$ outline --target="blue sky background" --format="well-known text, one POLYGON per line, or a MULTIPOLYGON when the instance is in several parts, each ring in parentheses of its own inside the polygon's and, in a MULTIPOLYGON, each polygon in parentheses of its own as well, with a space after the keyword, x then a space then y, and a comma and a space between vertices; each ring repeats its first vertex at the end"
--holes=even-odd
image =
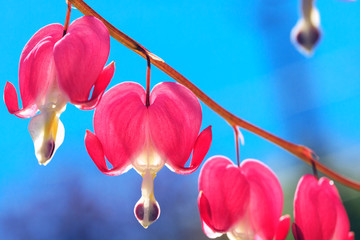
MULTIPOLYGON (((360 180, 360 39, 359 2, 321 1, 317 3, 321 16, 322 38, 312 58, 307 58, 298 53, 289 41, 290 32, 298 18, 298 2, 282 0, 243 1, 235 0, 184 0, 180 1, 146 0, 89 1, 88 4, 114 25, 157 55, 189 79, 212 98, 234 114, 290 141, 308 146, 317 152, 322 162, 353 179, 360 180)), ((65 140, 47 167, 38 165, 27 128, 29 120, 20 119, 8 113, 3 100, 0 104, 1 161, 0 174, 0 239, 207 239, 202 232, 197 207, 197 180, 199 171, 187 176, 178 175, 165 168, 161 170, 155 180, 155 195, 161 207, 161 215, 158 221, 144 231, 133 215, 133 208, 140 196, 141 177, 133 170, 121 176, 111 177, 101 174, 85 151, 84 140, 85 129, 93 130, 92 123, 93 111, 82 111, 69 104, 60 118, 65 127, 65 140)), ((6 81, 10 81, 18 88, 18 67, 19 57, 25 44, 38 29, 48 24, 58 22, 63 24, 66 12, 66 1, 8 1, 0 0, 2 8, 0 47, 1 56, 0 67, 1 79, 0 89, 3 94, 6 81)), ((286 152, 247 131, 243 131, 246 145, 241 148, 241 159, 254 158, 265 162, 276 172, 284 189, 285 200, 284 213, 292 214, 292 200, 298 179, 305 173, 311 173, 311 168, 286 152)), ((112 39, 109 61, 116 61, 116 72, 110 86, 125 81, 135 81, 145 86, 146 61, 112 39)), ((213 131, 213 143, 207 157, 220 154, 235 160, 234 136, 231 127, 203 104, 203 128, 211 124, 213 131)), ((351 229, 360 233, 360 193, 337 184, 351 220, 351 229)), ((162 81, 173 81, 169 77, 154 67, 152 73, 152 85, 162 81)), ((78 11, 73 9, 72 20, 83 15, 78 11)))

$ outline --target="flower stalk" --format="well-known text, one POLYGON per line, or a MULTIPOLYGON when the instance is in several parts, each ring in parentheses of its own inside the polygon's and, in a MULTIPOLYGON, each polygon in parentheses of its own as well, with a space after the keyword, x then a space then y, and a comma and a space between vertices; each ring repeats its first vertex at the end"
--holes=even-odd
POLYGON ((150 95, 150 86, 151 70, 151 62, 150 58, 148 54, 146 54, 147 65, 147 69, 146 84, 146 107, 149 107, 150 105, 150 99, 149 101, 150 95))
POLYGON ((237 162, 237 166, 240 167, 240 156, 239 141, 239 134, 241 134, 236 126, 234 127, 233 128, 235 136, 235 142, 236 154, 237 162))
POLYGON ((318 161, 317 155, 310 149, 305 146, 299 145, 289 142, 266 131, 234 115, 219 105, 191 82, 165 62, 160 58, 156 56, 149 51, 134 40, 116 28, 96 12, 82 0, 68 0, 72 5, 85 15, 90 15, 94 16, 103 22, 108 29, 111 36, 116 40, 128 48, 145 58, 149 57, 151 63, 172 78, 189 89, 203 102, 210 108, 228 122, 231 127, 240 127, 249 131, 267 140, 289 152, 305 162, 311 166, 316 164, 316 169, 336 181, 356 190, 360 191, 360 183, 346 178, 347 177, 342 176, 335 171, 327 167, 318 161))
POLYGON ((64 27, 63 35, 64 37, 66 33, 69 26, 71 13, 71 3, 69 2, 67 2, 67 11, 64 27))

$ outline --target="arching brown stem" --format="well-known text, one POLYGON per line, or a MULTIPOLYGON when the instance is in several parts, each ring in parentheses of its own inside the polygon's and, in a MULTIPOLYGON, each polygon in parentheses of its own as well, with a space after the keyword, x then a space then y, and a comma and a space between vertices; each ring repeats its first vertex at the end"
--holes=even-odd
POLYGON ((278 137, 248 122, 243 120, 229 112, 214 101, 198 88, 191 82, 161 59, 153 54, 134 40, 116 28, 91 8, 83 0, 67 0, 75 7, 85 15, 91 15, 96 17, 104 23, 108 29, 111 36, 118 41, 144 58, 149 56, 152 64, 161 70, 172 78, 186 87, 190 90, 204 103, 223 118, 233 127, 240 127, 249 131, 259 136, 264 138, 296 156, 311 166, 315 164, 318 171, 319 171, 336 181, 356 190, 360 191, 360 183, 350 180, 327 167, 318 161, 317 155, 310 149, 304 146, 294 144, 278 137))

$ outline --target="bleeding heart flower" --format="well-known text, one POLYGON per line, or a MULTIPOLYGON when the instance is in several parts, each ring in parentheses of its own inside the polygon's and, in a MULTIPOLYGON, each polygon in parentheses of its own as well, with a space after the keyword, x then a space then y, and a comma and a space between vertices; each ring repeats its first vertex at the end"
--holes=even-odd
POLYGON ((54 153, 64 140, 64 128, 59 118, 61 113, 65 110, 67 102, 74 104, 81 109, 88 110, 95 107, 113 76, 115 67, 113 62, 104 68, 110 49, 110 39, 108 30, 102 22, 93 16, 84 16, 74 21, 69 27, 65 35, 63 36, 64 27, 59 24, 51 24, 40 29, 29 41, 25 46, 20 58, 19 71, 19 81, 20 93, 23 104, 23 109, 19 109, 16 89, 9 81, 5 85, 4 100, 9 112, 21 118, 31 118, 29 125, 29 131, 34 142, 36 156, 40 164, 46 165, 51 159, 54 153), (93 92, 91 98, 88 97, 92 89, 93 92), (40 114, 33 116, 40 110, 40 114))
POLYGON ((266 240, 270 239, 281 240, 286 238, 290 227, 290 217, 287 215, 281 217, 283 202, 283 193, 279 182, 276 176, 269 168, 259 161, 250 159, 243 161, 239 167, 234 165, 229 159, 223 156, 215 156, 207 160, 201 170, 199 178, 199 191, 198 204, 204 233, 210 238, 214 238, 226 233, 230 239, 249 239, 266 240))
POLYGON ((321 34, 320 29, 320 15, 318 11, 314 5, 312 0, 301 0, 302 4, 301 6, 302 12, 302 17, 297 23, 291 32, 291 41, 300 52, 306 55, 311 55, 313 49, 318 42, 320 38, 321 34))
POLYGON ((119 175, 127 171, 132 167, 144 178, 141 189, 142 196, 134 208, 135 215, 139 222, 146 228, 157 219, 160 213, 159 205, 155 199, 153 189, 153 181, 157 173, 165 164, 176 173, 185 174, 190 174, 198 168, 209 149, 212 140, 211 127, 206 128, 198 136, 201 125, 202 115, 200 103, 192 92, 180 84, 169 82, 158 83, 153 89, 149 98, 150 105, 146 107, 146 94, 144 89, 141 85, 131 82, 125 82, 117 85, 105 93, 94 114, 94 134, 87 130, 85 138, 86 149, 99 170, 108 175, 119 175), (188 168, 184 167, 192 152, 191 164, 188 168), (108 169, 105 158, 105 156, 114 168, 108 169))
POLYGON ((294 204, 294 216, 295 222, 292 227, 293 234, 296 240, 329 240, 333 239, 340 240, 354 240, 354 234, 350 230, 350 226, 348 217, 333 181, 323 177, 318 181, 313 175, 305 175, 300 179, 295 193, 294 204))

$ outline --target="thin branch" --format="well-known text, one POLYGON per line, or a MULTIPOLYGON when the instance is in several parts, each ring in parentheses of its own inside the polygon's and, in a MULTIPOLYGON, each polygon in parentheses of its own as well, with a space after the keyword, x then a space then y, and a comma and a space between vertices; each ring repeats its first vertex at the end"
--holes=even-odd
POLYGON ((151 63, 175 80, 183 85, 193 92, 196 96, 210 108, 224 119, 233 127, 237 126, 247 130, 259 136, 264 138, 291 153, 310 165, 316 163, 317 169, 334 180, 339 182, 349 187, 360 191, 360 183, 348 179, 340 175, 319 162, 316 154, 310 149, 301 145, 297 145, 282 139, 250 123, 243 120, 229 112, 214 101, 198 88, 191 82, 161 59, 153 54, 134 40, 116 28, 97 13, 82 0, 69 0, 70 3, 85 15, 91 15, 96 17, 104 23, 108 29, 110 34, 113 38, 146 59, 146 54, 151 58, 151 63))

